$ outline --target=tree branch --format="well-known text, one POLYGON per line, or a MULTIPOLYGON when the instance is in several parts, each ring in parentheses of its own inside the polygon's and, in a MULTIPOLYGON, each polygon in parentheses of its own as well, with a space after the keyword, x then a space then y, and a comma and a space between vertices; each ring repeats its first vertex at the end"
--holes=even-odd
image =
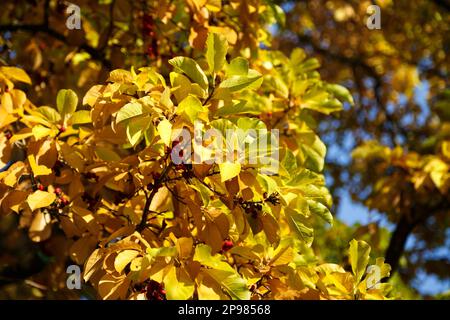
POLYGON ((161 175, 157 180, 156 178, 154 185, 150 194, 147 198, 146 196, 146 202, 143 211, 142 217, 140 222, 136 229, 139 233, 140 232, 146 228, 148 216, 150 212, 150 206, 152 201, 154 197, 165 180, 166 177, 171 167, 171 163, 169 165, 165 167, 161 175))
POLYGON ((450 202, 445 198, 433 207, 418 205, 414 205, 411 214, 403 214, 396 226, 396 227, 392 235, 387 249, 385 254, 386 262, 391 265, 391 275, 398 269, 399 261, 405 250, 406 242, 409 236, 413 231, 415 227, 426 222, 426 220, 444 210, 446 211, 450 210, 450 202))
POLYGON ((386 262, 391 266, 391 275, 397 271, 398 267, 400 258, 404 251, 407 239, 410 234, 414 228, 415 224, 409 221, 408 217, 404 214, 396 226, 396 227, 391 237, 388 248, 385 255, 386 262))
POLYGON ((447 0, 432 0, 433 3, 442 8, 448 11, 450 11, 450 2, 447 0))
POLYGON ((117 0, 112 0, 110 4, 109 11, 109 21, 108 28, 106 32, 106 36, 105 36, 103 44, 99 47, 101 48, 100 50, 102 51, 107 47, 109 39, 111 36, 112 32, 114 28, 114 9, 116 1, 117 0))
MULTIPOLYGON (((21 31, 33 33, 44 33, 61 42, 68 46, 72 46, 64 35, 47 26, 45 22, 41 24, 25 24, 13 25, 15 24, 7 25, 0 25, 0 32, 7 32, 5 31, 14 32, 21 31)), ((104 57, 103 53, 95 48, 85 43, 77 47, 82 50, 90 54, 93 59, 101 62, 109 71, 112 67, 111 62, 104 57)))

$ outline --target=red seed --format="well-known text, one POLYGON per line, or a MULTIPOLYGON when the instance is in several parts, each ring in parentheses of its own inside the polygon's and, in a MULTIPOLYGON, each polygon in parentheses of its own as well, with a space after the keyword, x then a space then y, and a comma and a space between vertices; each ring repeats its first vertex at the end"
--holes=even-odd
POLYGON ((67 198, 61 197, 61 203, 63 206, 67 206, 69 204, 69 200, 67 198))
POLYGON ((44 191, 45 189, 45 188, 41 183, 40 185, 39 183, 38 188, 40 191, 44 191))
POLYGON ((231 240, 226 240, 223 242, 222 249, 223 251, 227 251, 231 249, 233 246, 233 244, 231 240))
POLYGON ((58 188, 55 188, 54 192, 56 193, 54 194, 60 195, 62 193, 62 189, 60 187, 56 187, 58 188))

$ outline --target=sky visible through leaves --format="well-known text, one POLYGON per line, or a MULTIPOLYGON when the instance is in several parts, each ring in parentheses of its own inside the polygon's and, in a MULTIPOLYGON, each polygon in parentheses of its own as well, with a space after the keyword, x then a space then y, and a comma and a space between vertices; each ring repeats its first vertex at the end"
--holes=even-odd
MULTIPOLYGON (((392 230, 394 226, 390 223, 381 215, 376 212, 376 210, 370 210, 366 207, 353 201, 348 191, 343 189, 341 202, 337 210, 338 217, 346 223, 350 225, 360 224, 365 225, 376 220, 379 221, 382 226, 392 230)), ((442 281, 435 276, 423 273, 418 276, 415 284, 417 289, 423 294, 435 294, 450 290, 450 281, 442 281)), ((429 108, 426 102, 426 97, 428 93, 426 82, 422 82, 416 87, 415 94, 415 100, 423 109, 426 112, 429 108)), ((339 147, 327 146, 329 148, 327 157, 331 159, 339 159, 345 163, 349 163, 351 159, 348 152, 345 150, 341 150, 339 147)), ((450 242, 444 247, 432 253, 436 256, 450 256, 450 242)), ((413 246, 415 241, 414 237, 412 237, 408 240, 407 247, 413 246)))

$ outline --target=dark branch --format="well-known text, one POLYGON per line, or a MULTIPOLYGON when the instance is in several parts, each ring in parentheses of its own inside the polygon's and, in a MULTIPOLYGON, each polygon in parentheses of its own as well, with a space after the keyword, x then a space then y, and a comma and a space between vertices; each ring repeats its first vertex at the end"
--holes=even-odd
POLYGON ((396 227, 391 237, 389 245, 385 255, 386 262, 391 266, 391 275, 397 271, 398 267, 399 261, 405 249, 406 242, 408 237, 414 228, 415 225, 411 222, 409 220, 407 216, 404 214, 396 226, 396 227))
POLYGON ((415 204, 412 209, 411 214, 403 214, 396 226, 396 227, 391 237, 385 256, 387 263, 391 265, 391 276, 398 268, 400 259, 404 252, 407 239, 416 227, 425 223, 430 218, 443 211, 447 212, 450 208, 450 203, 447 198, 443 198, 439 203, 431 207, 415 204))
POLYGON ((450 1, 446 0, 432 0, 433 3, 448 11, 450 11, 450 1))
POLYGON ((114 27, 114 9, 116 1, 114 0, 112 0, 110 4, 109 11, 109 21, 108 28, 105 35, 103 44, 99 47, 101 48, 100 50, 102 51, 107 47, 110 36, 111 37, 114 27))
MULTIPOLYGON (((45 23, 41 24, 31 24, 9 25, 0 25, 0 32, 7 32, 5 31, 14 32, 21 31, 35 33, 44 33, 63 43, 68 46, 72 46, 64 35, 47 26, 45 23)), ((104 67, 110 70, 112 67, 111 62, 105 58, 102 52, 93 47, 87 44, 83 44, 77 47, 82 50, 88 53, 93 59, 98 61, 102 63, 104 67)))
POLYGON ((152 201, 154 197, 165 180, 169 171, 170 171, 171 165, 170 163, 169 165, 165 167, 160 177, 155 181, 151 192, 149 196, 146 197, 146 200, 141 220, 139 224, 136 229, 139 233, 140 232, 145 229, 150 211, 150 206, 152 201))

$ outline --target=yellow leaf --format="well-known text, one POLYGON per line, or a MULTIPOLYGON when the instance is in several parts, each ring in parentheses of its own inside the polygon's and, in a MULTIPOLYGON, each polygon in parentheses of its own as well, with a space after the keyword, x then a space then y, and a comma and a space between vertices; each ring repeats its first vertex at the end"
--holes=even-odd
POLYGON ((169 189, 167 187, 163 187, 158 190, 158 191, 153 198, 149 209, 154 212, 171 211, 173 210, 173 206, 172 199, 169 189))
POLYGON ((79 239, 75 242, 73 244, 70 248, 69 251, 71 259, 80 265, 83 264, 97 245, 97 241, 95 237, 91 236, 86 237, 86 236, 79 239))
POLYGON ((241 164, 239 163, 235 163, 225 162, 219 164, 220 175, 221 177, 221 181, 224 182, 231 179, 235 177, 240 173, 241 169, 241 164))
POLYGON ((129 279, 125 277, 121 277, 117 278, 112 275, 107 273, 100 280, 98 286, 98 291, 100 296, 105 300, 125 299, 128 289, 130 283, 129 279))
POLYGON ((87 105, 86 104, 92 107, 95 105, 99 98, 100 99, 102 96, 102 91, 104 90, 104 86, 102 85, 96 85, 92 87, 91 87, 85 95, 82 102, 83 105, 87 105))
POLYGON ((167 300, 187 300, 193 295, 194 291, 194 282, 190 278, 186 271, 181 268, 177 268, 172 266, 167 274, 164 279, 164 283, 167 291, 167 300))
POLYGON ((35 177, 37 176, 41 176, 48 175, 52 173, 52 170, 43 165, 38 165, 36 162, 34 155, 30 154, 28 157, 28 160, 32 170, 35 177))
POLYGON ((31 80, 24 70, 21 69, 16 67, 9 67, 3 66, 5 67, 0 67, 0 71, 4 74, 5 74, 7 78, 18 81, 26 83, 31 84, 31 80))
POLYGON ((14 110, 13 103, 12 95, 8 92, 5 93, 1 95, 1 107, 9 113, 13 113, 14 110))
POLYGON ((179 256, 181 259, 189 257, 192 251, 193 247, 193 239, 189 237, 182 237, 177 239, 177 249, 179 256))
POLYGON ((56 133, 58 131, 54 130, 38 125, 39 126, 35 126, 32 128, 32 132, 36 140, 40 140, 41 138, 49 136, 53 136, 54 134, 51 133, 56 133))
POLYGON ((116 271, 120 273, 121 273, 130 262, 139 255, 139 252, 135 250, 124 250, 118 254, 114 262, 114 266, 116 271))
POLYGON ((91 276, 101 267, 101 259, 103 256, 100 251, 100 249, 97 249, 93 251, 89 257, 86 262, 85 267, 83 274, 83 280, 88 281, 91 276))
POLYGON ((37 242, 43 241, 49 238, 51 234, 51 225, 50 223, 51 219, 49 214, 45 214, 40 211, 38 212, 37 212, 32 221, 31 226, 30 224, 29 235, 31 240, 37 242))
POLYGON ((444 141, 442 144, 442 153, 445 157, 450 158, 450 140, 448 141, 444 141))
POLYGON ((8 212, 8 208, 9 209, 17 213, 19 213, 19 209, 20 207, 26 199, 27 197, 27 193, 23 191, 17 190, 13 190, 13 191, 7 194, 5 198, 2 199, 1 205, 4 212, 8 212))
POLYGON ((130 270, 136 272, 140 271, 142 267, 143 257, 138 257, 134 259, 131 262, 130 266, 130 270))
POLYGON ((349 258, 353 273, 356 278, 356 282, 359 283, 365 272, 369 260, 369 256, 371 249, 369 245, 365 241, 352 239, 354 240, 350 241, 349 258))
POLYGON ((207 274, 200 272, 196 278, 198 299, 201 300, 219 300, 228 298, 222 293, 222 290, 219 284, 211 279, 207 274))
POLYGON ((21 175, 24 168, 23 164, 24 163, 19 161, 13 164, 6 173, 8 174, 4 177, 3 181, 6 185, 10 187, 14 187, 17 181, 21 175))
POLYGON ((45 191, 38 190, 28 196, 26 200, 32 211, 36 210, 36 209, 50 206, 54 201, 56 199, 56 195, 54 193, 50 193, 45 191))
POLYGON ((171 144, 172 128, 172 124, 166 119, 164 119, 158 124, 157 129, 159 134, 162 140, 166 146, 170 146, 171 144))

